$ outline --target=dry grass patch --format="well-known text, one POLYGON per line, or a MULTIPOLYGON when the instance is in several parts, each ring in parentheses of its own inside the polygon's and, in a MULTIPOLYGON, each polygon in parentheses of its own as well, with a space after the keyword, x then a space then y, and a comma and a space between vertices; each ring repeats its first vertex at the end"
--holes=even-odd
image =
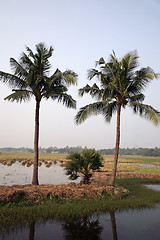
MULTIPOLYGON (((138 170, 140 167, 137 165, 133 165, 118 163, 117 168, 117 172, 132 172, 138 170)), ((113 164, 108 163, 104 163, 104 167, 101 168, 101 171, 112 172, 113 166, 113 164)))

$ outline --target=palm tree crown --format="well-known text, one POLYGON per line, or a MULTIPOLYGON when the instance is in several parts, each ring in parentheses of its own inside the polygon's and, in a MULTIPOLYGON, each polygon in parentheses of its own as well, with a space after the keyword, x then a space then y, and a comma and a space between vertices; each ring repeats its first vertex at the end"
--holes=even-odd
POLYGON ((136 70, 138 63, 138 57, 136 52, 131 52, 127 54, 119 61, 116 57, 114 52, 110 56, 110 60, 107 64, 102 57, 95 65, 100 67, 100 71, 94 69, 88 70, 88 77, 90 81, 93 77, 97 77, 100 83, 100 88, 96 83, 91 86, 87 85, 83 88, 79 90, 79 95, 82 96, 86 93, 90 93, 91 96, 97 100, 96 102, 82 107, 78 113, 75 118, 77 124, 82 123, 87 118, 92 115, 102 114, 107 122, 110 122, 112 116, 117 110, 117 106, 121 105, 124 109, 127 105, 133 109, 135 113, 138 113, 142 116, 152 121, 156 126, 159 122, 160 118, 159 112, 149 105, 141 104, 144 100, 145 96, 142 92, 147 85, 153 78, 157 76, 150 67, 144 68, 139 69, 141 70, 136 70))
POLYGON ((58 68, 54 74, 49 77, 48 75, 51 65, 48 59, 52 56, 53 50, 51 46, 48 50, 44 43, 39 43, 36 47, 36 53, 34 54, 30 48, 26 47, 27 54, 23 52, 18 63, 13 57, 10 60, 11 67, 13 71, 13 74, 5 73, 0 71, 0 78, 4 83, 8 83, 11 87, 16 88, 11 91, 15 92, 5 98, 6 99, 19 102, 29 100, 33 95, 36 100, 40 102, 42 98, 47 98, 45 99, 51 98, 54 100, 56 99, 64 104, 68 107, 76 108, 76 101, 74 101, 70 95, 66 94, 69 85, 77 83, 77 74, 70 70, 66 70, 65 72, 61 72, 58 68))

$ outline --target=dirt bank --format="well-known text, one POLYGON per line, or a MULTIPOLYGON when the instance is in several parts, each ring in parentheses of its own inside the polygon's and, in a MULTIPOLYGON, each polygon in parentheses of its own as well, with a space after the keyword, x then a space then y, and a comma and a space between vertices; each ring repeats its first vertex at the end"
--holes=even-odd
MULTIPOLYGON (((101 196, 105 191, 108 195, 112 195, 112 190, 113 190, 112 186, 109 185, 111 173, 101 172, 95 172, 93 175, 92 179, 91 184, 87 185, 71 183, 70 184, 52 185, 37 185, 39 186, 31 185, 20 185, 4 186, 0 186, 0 201, 2 201, 13 202, 17 200, 22 196, 23 196, 28 200, 35 201, 41 199, 49 198, 51 199, 56 197, 63 198, 81 198, 85 196, 88 196, 89 198, 93 198, 97 196, 101 196)), ((117 178, 126 177, 131 177, 160 178, 160 174, 151 174, 145 173, 147 174, 135 173, 124 173, 120 172, 122 173, 117 173, 117 178)), ((118 197, 120 197, 126 194, 127 194, 127 190, 126 190, 121 187, 116 186, 114 194, 118 197)))

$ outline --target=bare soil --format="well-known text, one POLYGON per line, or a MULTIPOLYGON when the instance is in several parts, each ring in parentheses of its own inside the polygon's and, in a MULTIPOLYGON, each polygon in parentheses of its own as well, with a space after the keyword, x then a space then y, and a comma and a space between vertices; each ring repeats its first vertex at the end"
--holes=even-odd
MULTIPOLYGON (((72 183, 68 184, 54 185, 37 185, 39 186, 31 185, 20 185, 4 186, 0 186, 0 201, 11 202, 17 201, 20 197, 24 197, 28 200, 35 201, 42 199, 50 198, 50 199, 58 197, 59 198, 66 198, 64 199, 73 198, 81 198, 85 196, 92 198, 99 196, 102 196, 103 193, 106 192, 108 196, 109 196, 113 194, 113 188, 110 184, 110 179, 111 173, 103 172, 94 172, 93 176, 91 180, 91 184, 88 185, 72 183)), ((119 172, 121 173, 117 173, 117 178, 131 177, 154 178, 160 178, 160 174, 156 174, 144 173, 145 174, 137 173, 132 173, 126 172, 128 173, 119 172)), ((116 186, 114 191, 114 195, 115 195, 119 198, 127 194, 127 190, 121 187, 117 186, 116 186)))

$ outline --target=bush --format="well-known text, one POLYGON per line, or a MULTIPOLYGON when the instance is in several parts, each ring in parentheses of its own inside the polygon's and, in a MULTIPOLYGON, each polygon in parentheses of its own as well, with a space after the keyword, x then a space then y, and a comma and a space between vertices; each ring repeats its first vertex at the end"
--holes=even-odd
POLYGON ((84 184, 88 184, 91 177, 92 176, 91 171, 93 170, 97 170, 104 165, 102 164, 103 159, 102 155, 98 153, 95 149, 86 149, 79 153, 71 153, 67 158, 67 159, 71 160, 65 164, 66 175, 71 175, 68 177, 72 180, 74 180, 78 178, 80 173, 81 174, 83 175, 83 182, 84 184))

